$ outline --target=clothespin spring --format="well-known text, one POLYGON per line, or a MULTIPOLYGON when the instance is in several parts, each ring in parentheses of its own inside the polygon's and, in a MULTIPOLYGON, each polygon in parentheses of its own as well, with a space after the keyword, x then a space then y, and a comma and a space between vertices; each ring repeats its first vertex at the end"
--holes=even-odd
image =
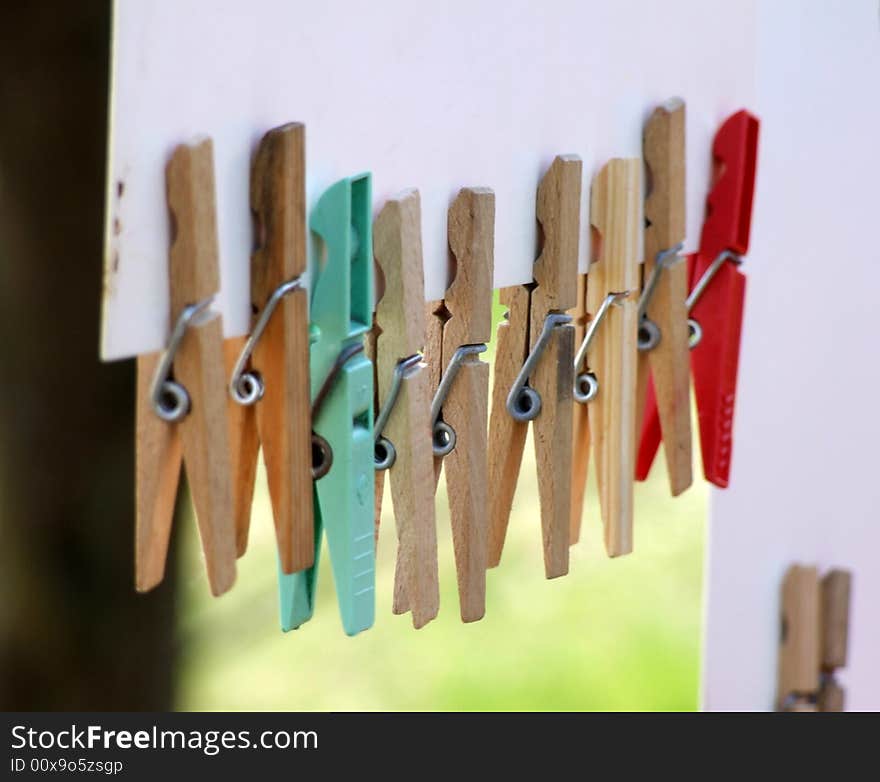
MULTIPOLYGON (((312 421, 317 420, 326 399, 329 395, 340 372, 346 363, 354 356, 364 351, 364 342, 356 342, 342 348, 313 401, 311 408, 312 421)), ((313 432, 312 437, 312 474, 313 480, 317 480, 328 474, 332 466, 333 460, 333 453, 332 448, 326 439, 313 432)))
POLYGON ((540 336, 525 361, 507 397, 506 406, 508 413, 516 420, 520 422, 527 422, 536 418, 540 412, 542 403, 540 395, 536 390, 528 385, 528 381, 549 341, 552 335, 553 328, 559 325, 572 322, 572 316, 561 313, 549 313, 545 318, 540 336))
POLYGON ((639 351, 649 351, 655 348, 660 342, 661 334, 659 327, 647 317, 647 308, 655 292, 662 271, 675 265, 682 260, 681 252, 684 246, 683 242, 657 253, 654 267, 640 298, 638 306, 638 320, 639 326, 637 346, 639 351))
POLYGON ((191 401, 187 391, 181 384, 170 379, 174 358, 180 346, 187 328, 195 318, 202 314, 213 301, 213 295, 195 304, 186 306, 181 312, 177 319, 167 346, 157 367, 151 385, 150 396, 153 409, 160 418, 167 422, 176 422, 183 419, 189 413, 191 401))
POLYGON ((423 355, 419 352, 411 356, 400 360, 395 366, 391 386, 384 404, 379 413, 374 425, 374 466, 377 471, 390 469, 396 460, 396 451, 393 443, 382 435, 398 397, 402 383, 423 360, 423 355))
POLYGON ((268 299, 252 332, 249 336, 234 367, 229 386, 229 393, 236 402, 243 406, 252 405, 263 397, 265 390, 265 385, 259 373, 252 371, 244 371, 255 348, 279 302, 285 296, 301 287, 300 277, 296 277, 279 285, 268 299))
POLYGON ((631 290, 623 292, 611 292, 604 299, 595 317, 591 320, 586 333, 576 355, 574 364, 575 378, 573 393, 575 400, 582 404, 588 403, 597 395, 599 388, 599 381, 593 372, 578 373, 580 368, 584 361, 600 324, 612 305, 617 305, 618 299, 629 297, 631 290))
POLYGON ((480 343, 459 346, 456 350, 448 364, 432 401, 431 410, 433 449, 434 455, 438 457, 446 456, 454 450, 456 442, 456 434, 453 428, 441 420, 442 407, 449 392, 462 362, 467 356, 481 354, 487 350, 486 344, 480 343))
MULTIPOLYGON (((726 261, 730 260, 738 265, 742 263, 742 256, 730 250, 724 250, 715 258, 696 284, 686 300, 687 311, 689 312, 700 298, 711 281, 726 261)), ((689 347, 692 351, 701 341, 703 332, 699 323, 694 318, 688 318, 689 334, 689 347)))

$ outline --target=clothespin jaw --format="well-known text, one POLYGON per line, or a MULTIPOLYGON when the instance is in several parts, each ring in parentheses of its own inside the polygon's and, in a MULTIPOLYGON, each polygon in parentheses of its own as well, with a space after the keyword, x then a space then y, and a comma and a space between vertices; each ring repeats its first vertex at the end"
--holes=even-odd
POLYGON ((496 375, 490 431, 490 566, 498 565, 502 553, 528 422, 533 422, 539 490, 545 570, 548 579, 567 574, 569 565, 569 528, 571 509, 572 406, 574 343, 574 328, 566 311, 576 304, 576 294, 582 163, 578 155, 558 155, 542 179, 537 192, 536 216, 542 227, 543 246, 533 268, 534 285, 504 290, 501 299, 511 307, 507 322, 499 327, 499 347, 496 356, 496 375))
POLYGON ((233 411, 231 426, 234 450, 236 517, 239 557, 246 547, 258 447, 262 444, 282 572, 289 573, 310 567, 314 561, 314 526, 311 493, 311 428, 309 394, 309 332, 307 292, 300 282, 306 263, 305 186, 305 127, 293 122, 269 131, 262 139, 253 160, 251 174, 251 207, 255 223, 256 248, 251 258, 252 333, 246 341, 236 340, 237 353, 230 371, 230 394, 233 411))
POLYGON ((166 167, 167 201, 172 223, 172 242, 169 253, 169 267, 172 338, 163 356, 142 356, 138 360, 137 453, 137 485, 136 584, 139 591, 147 591, 162 581, 181 462, 185 463, 212 593, 219 596, 234 583, 236 554, 226 409, 222 324, 219 314, 207 310, 219 287, 219 275, 212 142, 208 139, 176 148, 166 167))
POLYGON ((638 307, 634 293, 639 289, 638 233, 641 228, 641 161, 637 159, 612 159, 594 177, 591 194, 591 222, 600 240, 599 257, 588 270, 587 309, 597 328, 585 338, 579 357, 589 338, 593 340, 587 358, 588 374, 577 368, 576 397, 581 403, 588 404, 590 437, 595 462, 606 549, 610 557, 632 552, 633 489, 635 437, 638 307), (591 390, 582 389, 583 381, 592 379, 591 390))
POLYGON ((384 281, 384 291, 377 305, 374 332, 376 338, 375 359, 378 416, 375 429, 377 478, 388 469, 399 543, 395 590, 401 593, 399 603, 411 607, 413 626, 419 629, 438 615, 439 595, 431 420, 431 377, 421 353, 426 341, 426 329, 422 254, 420 198, 417 190, 408 190, 388 200, 373 223, 374 253, 384 281))
POLYGON ((370 327, 372 303, 371 175, 363 174, 337 182, 322 195, 311 213, 310 228, 326 249, 326 263, 320 263, 321 252, 312 253, 311 319, 313 339, 310 356, 314 467, 315 561, 313 567, 290 575, 280 574, 282 629, 296 628, 312 616, 321 529, 326 530, 344 631, 351 636, 373 625, 375 606, 375 550, 373 516, 373 367, 363 353, 364 335, 370 327))
MULTIPOLYGON (((437 385, 431 407, 436 477, 445 468, 457 572, 462 622, 476 621, 484 617, 488 534, 488 463, 487 450, 488 384, 489 366, 478 359, 491 335, 491 310, 494 251, 495 200, 493 191, 487 188, 462 188, 448 209, 448 242, 454 261, 455 276, 445 293, 444 301, 429 308, 425 356, 437 385)), ((406 604, 396 595, 397 611, 406 604)))
POLYGON ((846 666, 848 653, 848 626, 852 576, 849 571, 834 568, 823 578, 821 584, 822 597, 821 602, 822 636, 821 659, 821 686, 817 701, 820 712, 843 712, 845 705, 845 692, 835 679, 835 671, 846 666))
POLYGON ((851 574, 843 570, 831 570, 821 581, 816 568, 793 565, 787 570, 782 587, 782 623, 779 655, 777 709, 787 711, 842 711, 844 707, 844 692, 834 677, 835 670, 846 665, 851 574))
MULTIPOLYGON (((733 419, 746 279, 737 266, 748 247, 756 168, 759 121, 744 109, 730 117, 718 131, 712 148, 717 176, 707 199, 707 209, 698 252, 689 258, 689 297, 691 362, 705 478, 722 489, 728 486, 731 466, 733 419)), ((660 444, 661 429, 656 410, 656 401, 649 392, 642 428, 637 465, 637 476, 640 480, 646 477, 660 444)))
POLYGON ((690 394, 690 368, 687 300, 688 286, 688 269, 679 254, 685 238, 685 104, 679 99, 674 99, 655 109, 645 126, 643 147, 650 185, 645 204, 644 254, 642 291, 639 303, 639 355, 636 409, 639 417, 637 432, 641 431, 641 418, 644 413, 650 378, 652 398, 657 402, 671 492, 674 497, 680 494, 692 484, 692 444, 690 394))

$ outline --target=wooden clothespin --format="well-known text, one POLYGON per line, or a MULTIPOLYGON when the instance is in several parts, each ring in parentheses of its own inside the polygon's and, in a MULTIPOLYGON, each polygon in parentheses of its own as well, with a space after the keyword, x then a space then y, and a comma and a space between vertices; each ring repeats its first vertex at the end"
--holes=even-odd
MULTIPOLYGON (((592 447, 595 462, 606 549, 610 557, 632 552, 633 493, 637 356, 638 306, 634 295, 638 289, 638 232, 640 228, 641 161, 637 159, 612 159, 593 179, 591 195, 591 223, 598 236, 598 257, 579 285, 586 286, 586 293, 579 293, 579 302, 584 309, 575 311, 576 322, 584 321, 585 332, 575 359, 574 397, 577 403, 588 406, 589 436, 574 445, 573 467, 575 484, 574 502, 582 502, 588 449, 592 447)), ((573 507, 572 527, 579 527, 581 507, 573 507)), ((575 436, 585 429, 581 421, 573 430, 575 436)))
MULTIPOLYGON (((377 492, 381 493, 385 469, 389 472, 398 538, 398 576, 401 580, 394 590, 402 593, 395 605, 409 605, 414 627, 420 628, 437 616, 439 605, 437 546, 434 500, 435 487, 431 439, 431 377, 421 351, 425 345, 426 333, 420 199, 418 190, 408 190, 387 201, 373 224, 374 254, 384 282, 384 291, 377 305, 374 325, 377 401, 375 427, 377 492)), ((382 506, 379 498, 376 504, 377 512, 382 506)))
POLYGON ((663 437, 668 476, 672 495, 678 496, 692 484, 692 444, 690 398, 690 367, 687 304, 688 283, 687 268, 680 254, 685 237, 685 105, 680 99, 674 99, 655 109, 645 127, 643 148, 645 162, 650 173, 650 186, 645 203, 644 255, 642 292, 639 304, 637 411, 638 419, 636 431, 640 433, 649 380, 656 400, 663 437))
MULTIPOLYGON (((429 305, 425 357, 430 368, 435 394, 431 405, 435 480, 445 465, 462 622, 481 620, 485 613, 488 518, 488 470, 487 447, 488 387, 489 366, 478 359, 491 335, 492 282, 493 278, 495 197, 489 188, 462 188, 448 210, 448 242, 454 261, 454 277, 442 301, 429 305)), ((397 611, 405 606, 402 596, 396 594, 397 611)))
POLYGON ((582 172, 582 160, 576 155, 557 156, 538 187, 536 213, 543 230, 543 248, 533 267, 534 284, 503 289, 499 298, 509 308, 505 321, 499 325, 489 438, 490 534, 489 567, 500 564, 529 422, 533 424, 541 513, 545 574, 548 579, 567 574, 569 566, 569 526, 571 494, 572 416, 574 340, 575 330, 566 311, 576 303, 576 288, 582 172))
POLYGON ((208 139, 176 148, 166 167, 167 201, 172 223, 172 240, 169 256, 171 338, 164 353, 139 356, 136 448, 137 482, 136 544, 136 589, 144 592, 156 586, 163 578, 181 465, 184 461, 199 528, 211 592, 218 596, 232 587, 236 571, 235 531, 233 518, 221 316, 208 309, 220 286, 219 273, 212 141, 208 139))
POLYGON ((782 623, 778 675, 777 709, 787 711, 842 711, 844 707, 844 692, 834 678, 834 670, 846 664, 848 636, 848 622, 851 576, 847 571, 833 570, 820 581, 817 568, 794 565, 788 569, 782 585, 782 623))
POLYGON ((305 188, 305 127, 297 122, 271 130, 263 138, 254 157, 251 172, 251 207, 255 221, 256 248, 251 257, 251 293, 253 324, 250 336, 232 341, 226 354, 230 381, 232 450, 237 550, 240 557, 247 545, 258 449, 261 443, 277 537, 280 568, 287 574, 312 566, 315 552, 312 492, 311 429, 309 393, 309 332, 307 290, 299 283, 306 264, 305 188))
POLYGON ((279 573, 282 629, 292 630, 310 619, 313 614, 321 532, 325 528, 344 631, 351 636, 372 626, 375 612, 374 464, 373 418, 373 364, 364 354, 364 336, 372 328, 373 278, 371 179, 368 173, 340 180, 323 193, 311 212, 310 227, 327 252, 311 253, 311 325, 310 368, 315 559, 313 567, 291 574, 279 573))
MULTIPOLYGON (((698 252, 689 258, 689 294, 686 305, 690 315, 689 328, 692 368, 705 479, 721 488, 728 487, 732 454, 733 420, 746 279, 739 269, 742 257, 748 250, 757 156, 759 121, 743 109, 727 119, 716 134, 713 146, 713 155, 717 177, 708 196, 706 212, 698 252)), ((655 397, 648 391, 637 459, 637 479, 646 479, 661 441, 661 425, 655 397)))

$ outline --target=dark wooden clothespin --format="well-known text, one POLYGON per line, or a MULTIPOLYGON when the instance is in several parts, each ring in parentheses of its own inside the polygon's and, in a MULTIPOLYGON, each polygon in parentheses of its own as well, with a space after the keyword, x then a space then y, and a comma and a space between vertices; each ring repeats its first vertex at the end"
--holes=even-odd
POLYGON ((305 173, 305 127, 295 122, 270 131, 262 139, 252 162, 250 196, 255 225, 255 248, 251 257, 252 332, 247 339, 236 340, 227 351, 229 378, 237 550, 240 557, 247 546, 258 446, 262 446, 282 572, 293 573, 312 566, 315 548, 312 493, 308 299, 300 280, 306 266, 305 173))
POLYGON ((685 237, 685 105, 680 99, 674 99, 655 109, 645 126, 643 145, 645 162, 649 172, 649 189, 645 202, 644 253, 642 294, 639 302, 638 371, 636 409, 638 418, 636 431, 640 432, 650 378, 662 430, 668 475, 672 496, 678 496, 692 484, 692 443, 690 397, 690 366, 687 297, 688 291, 688 270, 680 255, 685 237))
POLYGON ((137 477, 136 588, 145 592, 158 584, 163 577, 181 465, 185 462, 188 482, 196 514, 211 591, 217 596, 228 590, 234 582, 236 553, 232 498, 221 316, 207 309, 220 286, 219 273, 212 142, 208 139, 176 148, 166 168, 167 201, 171 219, 172 239, 169 256, 171 339, 164 353, 139 356, 136 449, 137 477))
POLYGON ((500 564, 529 422, 533 424, 540 502, 545 572, 547 579, 567 574, 569 565, 569 524, 571 501, 572 407, 574 342, 574 328, 566 311, 575 305, 582 173, 582 161, 575 155, 557 156, 538 187, 536 214, 542 228, 543 248, 533 267, 534 283, 502 289, 499 299, 509 308, 505 321, 499 325, 489 440, 490 532, 489 567, 500 564))
POLYGON ((418 190, 408 190, 388 200, 373 224, 373 251, 385 286, 377 305, 373 333, 375 345, 372 351, 375 369, 376 407, 375 431, 376 443, 376 509, 378 525, 384 474, 388 470, 398 538, 398 559, 395 609, 411 608, 414 627, 420 628, 437 616, 439 605, 437 546, 434 504, 435 483, 431 442, 431 376, 420 352, 425 344, 426 334, 420 200, 418 190))
MULTIPOLYGON (((462 620, 468 622, 480 620, 485 613, 488 524, 488 479, 487 434, 489 365, 478 359, 491 335, 492 282, 493 278, 495 196, 489 188, 463 188, 448 209, 448 239, 453 261, 454 275, 443 300, 429 305, 425 358, 431 371, 432 387, 436 389, 432 405, 435 481, 445 465, 462 620)), ((404 606, 396 594, 397 611, 404 606)))

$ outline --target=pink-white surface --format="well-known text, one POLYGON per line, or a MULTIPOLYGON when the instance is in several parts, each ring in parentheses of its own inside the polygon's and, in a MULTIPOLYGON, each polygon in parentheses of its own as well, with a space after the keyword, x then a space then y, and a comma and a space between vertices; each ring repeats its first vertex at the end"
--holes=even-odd
POLYGON ((402 0, 291 2, 276 0, 116 0, 102 358, 115 359, 161 348, 168 331, 167 263, 168 229, 163 176, 164 165, 174 145, 204 133, 214 138, 222 287, 218 301, 227 335, 241 334, 248 328, 248 273, 251 230, 248 200, 249 156, 263 131, 294 119, 306 123, 309 202, 337 178, 364 170, 373 171, 376 208, 389 194, 414 185, 422 194, 426 295, 440 298, 447 281, 446 208, 460 186, 483 185, 496 189, 496 287, 529 281, 536 240, 534 203, 537 181, 555 154, 574 152, 584 157, 582 269, 588 259, 588 192, 591 175, 611 156, 639 156, 642 123, 653 106, 677 94, 688 102, 688 236, 691 246, 698 239, 714 129, 729 112, 753 104, 754 2, 669 0, 659 3, 624 0, 448 0, 433 5, 402 0))
POLYGON ((793 562, 851 569, 854 575, 849 664, 841 674, 850 709, 880 709, 880 420, 877 411, 880 365, 877 304, 880 299, 880 253, 877 240, 880 161, 880 17, 877 0, 851 0, 833 5, 821 0, 761 0, 758 15, 758 109, 762 123, 752 249, 744 267, 749 279, 735 427, 735 449, 731 489, 713 492, 707 564, 703 704, 708 709, 766 709, 773 708, 779 631, 779 588, 785 569, 793 562))

